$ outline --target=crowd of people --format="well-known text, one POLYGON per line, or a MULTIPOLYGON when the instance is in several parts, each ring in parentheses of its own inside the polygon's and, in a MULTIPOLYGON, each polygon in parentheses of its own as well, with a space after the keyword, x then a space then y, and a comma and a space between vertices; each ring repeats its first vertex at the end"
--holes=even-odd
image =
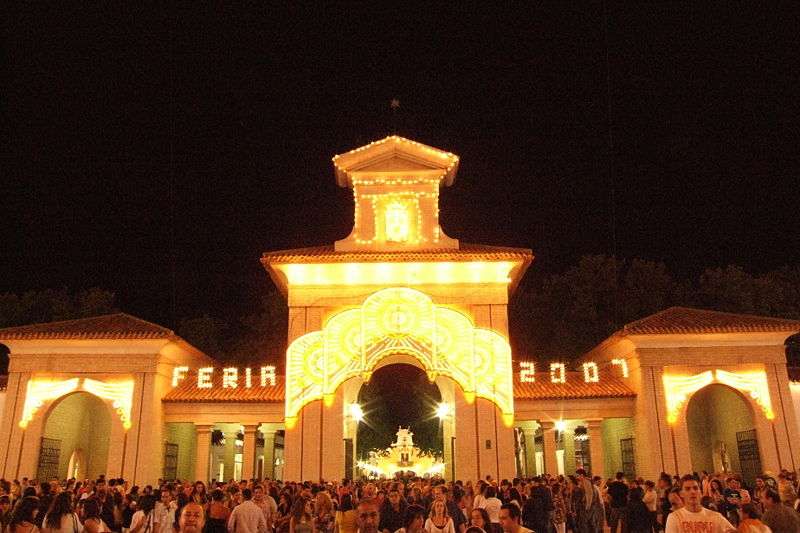
POLYGON ((263 480, 218 482, 160 481, 154 486, 131 486, 122 479, 73 480, 44 482, 0 480, 0 533, 539 533, 731 533, 800 533, 800 503, 797 477, 791 472, 759 476, 753 487, 743 487, 739 475, 702 473, 677 477, 663 473, 655 482, 642 479, 626 479, 622 472, 607 481, 580 469, 574 475, 492 480, 446 482, 440 479, 370 480, 304 483, 263 480))

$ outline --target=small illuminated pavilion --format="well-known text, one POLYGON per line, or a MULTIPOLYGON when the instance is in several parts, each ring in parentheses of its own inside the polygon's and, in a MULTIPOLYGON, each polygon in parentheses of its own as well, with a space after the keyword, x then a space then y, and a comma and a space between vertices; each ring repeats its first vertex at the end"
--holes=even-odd
POLYGON ((742 472, 748 481, 761 472, 800 468, 800 360, 787 361, 787 344, 799 341, 800 321, 674 307, 627 325, 572 365, 523 361, 513 355, 508 340, 507 303, 534 258, 530 250, 461 242, 445 234, 439 223, 439 190, 454 184, 459 164, 457 155, 394 135, 333 158, 336 183, 354 192, 354 225, 347 238, 321 246, 264 253, 260 261, 288 302, 288 345, 285 376, 256 355, 248 366, 224 368, 168 329, 125 314, 1 329, 0 342, 7 350, 8 373, 0 377, 0 476, 7 478, 121 477, 141 486, 161 478, 209 480, 264 478, 309 480, 349 478, 356 472, 356 432, 362 413, 357 394, 375 371, 396 363, 421 368, 441 392, 445 479, 509 478, 542 474, 571 474, 578 466, 604 478, 618 471, 655 480, 661 471, 684 473, 698 470, 742 472))

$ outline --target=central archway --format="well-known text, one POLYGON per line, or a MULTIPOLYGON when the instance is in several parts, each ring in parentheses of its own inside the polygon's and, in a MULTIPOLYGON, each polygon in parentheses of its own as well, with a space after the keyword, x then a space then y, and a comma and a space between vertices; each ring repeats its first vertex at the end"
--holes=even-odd
POLYGON ((358 396, 358 403, 363 411, 363 421, 358 425, 357 440, 357 457, 364 459, 366 451, 387 448, 394 440, 399 427, 410 428, 414 435, 413 443, 424 452, 443 455, 441 424, 437 411, 442 403, 442 394, 437 385, 428 381, 426 373, 414 365, 394 363, 383 367, 375 371, 370 381, 361 386, 358 396))

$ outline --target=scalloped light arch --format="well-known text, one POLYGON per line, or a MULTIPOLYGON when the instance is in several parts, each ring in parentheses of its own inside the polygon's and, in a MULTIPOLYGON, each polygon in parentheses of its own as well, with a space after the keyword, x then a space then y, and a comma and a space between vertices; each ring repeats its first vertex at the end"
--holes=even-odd
POLYGON ((288 428, 293 427, 302 408, 311 401, 322 399, 330 405, 339 386, 350 378, 359 376, 368 382, 375 367, 384 357, 399 353, 410 355, 419 361, 431 381, 438 376, 447 376, 459 384, 469 402, 479 397, 492 401, 500 410, 507 426, 513 424, 513 394, 511 348, 506 338, 494 331, 476 328, 468 317, 452 309, 435 306, 430 297, 414 288, 385 288, 368 296, 359 308, 346 310, 331 317, 321 330, 308 333, 296 339, 287 349, 287 369, 285 422, 288 428))

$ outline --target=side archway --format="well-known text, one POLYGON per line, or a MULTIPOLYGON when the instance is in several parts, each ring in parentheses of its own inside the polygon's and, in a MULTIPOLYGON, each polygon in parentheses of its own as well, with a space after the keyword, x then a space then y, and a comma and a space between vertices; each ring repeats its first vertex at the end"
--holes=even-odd
POLYGON ((49 479, 54 476, 64 479, 72 476, 75 469, 84 473, 84 477, 94 478, 106 472, 108 461, 112 419, 106 402, 94 395, 87 392, 80 391, 63 396, 54 402, 46 414, 44 420, 37 479, 49 479))
POLYGON ((742 473, 747 482, 752 483, 761 470, 753 408, 749 400, 738 391, 730 386, 715 383, 702 388, 692 395, 686 408, 686 417, 693 471, 728 471, 742 473))

